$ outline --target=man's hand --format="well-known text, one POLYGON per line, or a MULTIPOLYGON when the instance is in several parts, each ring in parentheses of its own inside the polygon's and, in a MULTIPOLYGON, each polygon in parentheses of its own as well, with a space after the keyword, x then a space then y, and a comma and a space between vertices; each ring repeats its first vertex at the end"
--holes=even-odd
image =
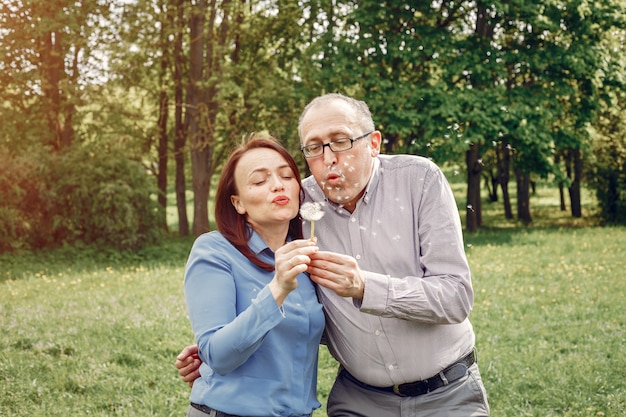
POLYGON ((311 280, 320 285, 332 290, 342 297, 351 297, 355 299, 362 299, 364 294, 364 280, 360 269, 356 261, 353 257, 332 252, 323 251, 319 251, 309 256, 312 258, 307 271, 309 272, 311 280))
POLYGON ((175 366, 178 370, 178 372, 184 382, 187 382, 190 387, 192 387, 195 380, 200 377, 199 368, 202 362, 198 354, 198 345, 190 345, 183 349, 176 359, 175 366))

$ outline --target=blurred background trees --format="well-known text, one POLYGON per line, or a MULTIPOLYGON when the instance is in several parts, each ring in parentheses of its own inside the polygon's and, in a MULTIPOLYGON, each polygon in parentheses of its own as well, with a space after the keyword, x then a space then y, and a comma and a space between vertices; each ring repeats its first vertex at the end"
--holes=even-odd
POLYGON ((310 0, 194 0, 52 0, 4 0, 0 7, 0 250, 93 242, 123 249, 152 243, 167 231, 166 207, 176 207, 179 236, 208 232, 212 181, 229 150, 251 131, 266 131, 280 138, 306 170, 298 151, 297 124, 300 111, 312 97, 327 92, 341 92, 367 101, 384 138, 385 153, 407 152, 432 157, 439 165, 452 164, 464 167, 467 185, 466 226, 471 232, 481 226, 482 185, 486 179, 490 201, 502 200, 505 217, 532 223, 530 197, 537 178, 553 181, 572 217, 582 216, 580 187, 584 182, 595 190, 604 222, 626 222, 625 56, 624 0, 582 1, 435 2, 310 0), (193 197, 192 212, 187 212, 188 190, 193 197), (515 180, 516 196, 509 195, 509 182, 515 180))

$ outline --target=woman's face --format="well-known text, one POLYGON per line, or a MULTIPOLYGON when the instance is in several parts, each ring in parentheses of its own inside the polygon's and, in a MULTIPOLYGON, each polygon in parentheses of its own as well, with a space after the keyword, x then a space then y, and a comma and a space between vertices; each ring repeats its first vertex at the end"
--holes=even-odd
POLYGON ((299 208, 300 189, 296 176, 287 162, 278 152, 267 148, 256 148, 245 153, 239 161, 235 169, 235 182, 238 194, 231 196, 231 202, 239 214, 245 215, 247 220, 256 231, 279 225, 288 227, 290 220, 297 216, 299 208))

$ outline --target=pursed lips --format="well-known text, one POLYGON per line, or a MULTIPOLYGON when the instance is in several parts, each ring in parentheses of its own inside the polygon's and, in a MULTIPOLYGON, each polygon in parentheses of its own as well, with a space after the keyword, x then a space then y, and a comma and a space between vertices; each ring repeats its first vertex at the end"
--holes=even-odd
POLYGON ((279 195, 272 200, 273 203, 280 205, 284 205, 288 204, 290 200, 289 197, 288 197, 284 195, 279 195))
POLYGON ((331 183, 336 182, 344 178, 343 174, 340 172, 330 172, 326 177, 326 181, 331 183))

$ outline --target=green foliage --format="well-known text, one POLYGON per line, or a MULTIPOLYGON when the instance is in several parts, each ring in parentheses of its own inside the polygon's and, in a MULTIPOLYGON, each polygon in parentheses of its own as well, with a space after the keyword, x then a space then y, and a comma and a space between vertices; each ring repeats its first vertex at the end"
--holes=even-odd
POLYGON ((18 156, 4 148, 0 148, 0 252, 33 246, 40 232, 39 225, 41 218, 48 211, 41 194, 42 183, 45 176, 45 170, 47 154, 41 152, 41 155, 31 154, 27 156, 18 156))
POLYGON ((34 153, 18 156, 4 152, 1 157, 5 165, 0 172, 0 191, 3 197, 0 203, 0 228, 4 233, 0 234, 0 250, 4 251, 22 248, 38 248, 80 243, 93 244, 120 249, 137 248, 156 241, 161 236, 162 230, 158 214, 159 207, 152 197, 154 192, 152 179, 139 163, 127 159, 121 150, 110 150, 105 153, 97 153, 83 147, 74 147, 61 154, 34 153))
MULTIPOLYGON (((622 0, 580 1, 409 2, 402 0, 319 1, 213 2, 204 15, 206 40, 190 40, 190 15, 201 3, 139 0, 122 4, 109 0, 88 3, 59 0, 53 9, 40 2, 8 0, 0 4, 0 144, 11 156, 38 153, 43 146, 123 144, 130 158, 146 160, 146 166, 157 167, 161 157, 183 154, 189 176, 190 130, 174 132, 174 109, 181 129, 192 126, 194 104, 190 104, 190 47, 202 43, 205 55, 201 85, 205 91, 197 105, 216 111, 201 125, 212 157, 209 175, 217 174, 227 152, 246 132, 266 130, 278 137, 297 155, 297 116, 311 97, 334 90, 367 100, 385 140, 384 151, 423 154, 440 163, 461 162, 469 144, 479 144, 482 152, 497 142, 513 150, 515 168, 536 177, 565 170, 554 162, 554 156, 580 149, 587 158, 590 147, 589 126, 599 129, 597 115, 606 105, 620 110, 626 101, 615 92, 625 90, 624 49, 625 5, 622 0), (159 101, 163 93, 168 96, 169 151, 157 148, 159 101), (175 134, 181 140, 179 150, 170 146, 175 134), (177 69, 181 77, 179 85, 174 78, 177 69)), ((43 160, 49 156, 20 158, 21 170, 0 173, 1 181, 22 183, 12 189, 26 202, 53 190, 42 180, 50 176, 48 164, 29 164, 28 160, 43 160)), ((45 222, 40 219, 53 203, 42 198, 35 211, 17 210, 14 205, 0 204, 0 226, 9 247, 21 247, 23 231, 45 222)), ((117 197, 120 182, 92 197, 101 199, 103 207, 117 197)), ((68 220, 48 217, 47 232, 64 222, 70 236, 77 227, 68 220)), ((95 233, 104 233, 137 223, 129 220, 95 233)), ((171 185, 174 169, 168 170, 168 180, 171 185)))
POLYGON ((600 215, 605 223, 626 224, 626 127, 624 123, 626 116, 626 90, 623 85, 626 75, 624 71, 626 64, 626 56, 623 51, 626 30, 623 26, 620 30, 615 30, 605 34, 603 41, 603 47, 607 50, 615 52, 611 58, 604 61, 605 73, 600 105, 601 109, 600 116, 591 129, 592 144, 587 163, 586 175, 590 186, 595 189, 601 212, 600 215), (620 85, 622 88, 613 88, 620 85))
POLYGON ((594 188, 600 209, 600 215, 605 222, 611 224, 626 224, 626 139, 617 137, 598 139, 594 144, 594 156, 591 160, 591 165, 587 173, 590 186, 594 188))

